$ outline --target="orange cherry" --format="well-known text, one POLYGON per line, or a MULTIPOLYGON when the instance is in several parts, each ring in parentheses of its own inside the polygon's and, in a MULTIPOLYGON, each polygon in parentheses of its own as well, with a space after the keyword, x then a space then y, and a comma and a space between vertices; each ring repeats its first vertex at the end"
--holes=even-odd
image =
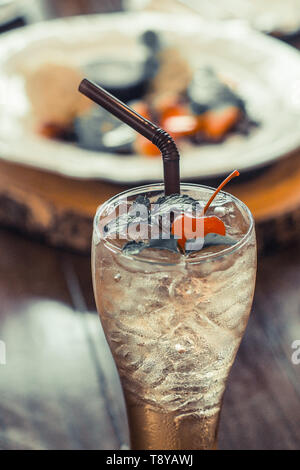
POLYGON ((225 236, 226 232, 226 229, 224 224, 223 221, 216 216, 205 216, 204 219, 204 236, 205 236, 210 233, 215 233, 220 235, 225 236))
POLYGON ((206 112, 203 116, 203 130, 206 135, 212 139, 218 140, 218 139, 222 138, 224 134, 230 130, 238 120, 240 115, 240 111, 237 107, 233 106, 229 106, 219 109, 213 109, 206 112))
POLYGON ((216 216, 207 216, 198 218, 188 215, 180 214, 174 221, 172 227, 172 235, 179 237, 177 241, 180 247, 184 250, 186 241, 197 238, 201 238, 205 237, 209 233, 215 233, 221 235, 225 235, 226 231, 224 223, 216 216))
POLYGON ((230 180, 239 175, 239 171, 235 170, 220 184, 204 207, 203 212, 203 216, 197 218, 190 215, 180 214, 174 221, 172 225, 171 232, 174 236, 178 237, 177 241, 182 250, 185 251, 185 244, 187 240, 204 237, 209 233, 214 233, 225 236, 226 232, 226 228, 222 220, 215 216, 204 216, 210 205, 216 196, 221 190, 230 180))

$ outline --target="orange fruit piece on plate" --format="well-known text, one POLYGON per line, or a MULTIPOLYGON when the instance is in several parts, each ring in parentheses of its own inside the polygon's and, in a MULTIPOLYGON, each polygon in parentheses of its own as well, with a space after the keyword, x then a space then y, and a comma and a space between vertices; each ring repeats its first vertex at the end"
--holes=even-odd
POLYGON ((203 130, 207 136, 213 139, 218 139, 222 137, 227 132, 231 129, 238 120, 240 115, 240 109, 234 106, 228 106, 223 108, 207 111, 203 116, 203 130))

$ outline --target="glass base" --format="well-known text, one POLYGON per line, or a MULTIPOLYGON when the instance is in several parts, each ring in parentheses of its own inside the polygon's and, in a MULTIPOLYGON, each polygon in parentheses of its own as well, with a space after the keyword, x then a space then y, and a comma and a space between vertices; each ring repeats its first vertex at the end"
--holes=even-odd
POLYGON ((134 450, 213 450, 217 448, 217 438, 219 419, 219 412, 210 416, 203 416, 196 413, 186 414, 180 414, 180 412, 171 412, 167 413, 163 412, 159 409, 154 409, 149 405, 127 404, 127 408, 131 441, 131 448, 134 450))

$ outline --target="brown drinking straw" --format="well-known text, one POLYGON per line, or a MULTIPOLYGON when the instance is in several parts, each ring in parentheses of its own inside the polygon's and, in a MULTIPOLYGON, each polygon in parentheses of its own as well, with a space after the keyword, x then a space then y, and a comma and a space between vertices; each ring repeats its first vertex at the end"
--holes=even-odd
POLYGON ((165 195, 180 194, 179 153, 176 144, 170 135, 162 129, 143 117, 118 99, 96 84, 84 78, 80 84, 79 89, 80 92, 105 109, 148 139, 160 150, 162 155, 164 168, 164 173, 165 195))

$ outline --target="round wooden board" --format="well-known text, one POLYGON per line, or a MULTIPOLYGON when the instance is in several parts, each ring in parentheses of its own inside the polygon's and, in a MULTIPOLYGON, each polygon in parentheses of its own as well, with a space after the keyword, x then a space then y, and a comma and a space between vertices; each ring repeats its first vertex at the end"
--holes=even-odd
MULTIPOLYGON (((5 161, 0 161, 0 224, 7 226, 14 227, 30 235, 42 238, 47 242, 54 245, 71 249, 88 254, 90 248, 92 229, 92 222, 97 206, 113 195, 127 188, 126 187, 105 182, 76 180, 9 163, 5 161)), ((300 232, 300 154, 298 153, 279 161, 271 167, 259 172, 246 181, 242 178, 226 188, 247 204, 254 215, 256 221, 258 242, 260 249, 273 244, 280 244, 294 241, 299 238, 300 232)), ((204 181, 203 183, 215 185, 219 182, 204 181)))

